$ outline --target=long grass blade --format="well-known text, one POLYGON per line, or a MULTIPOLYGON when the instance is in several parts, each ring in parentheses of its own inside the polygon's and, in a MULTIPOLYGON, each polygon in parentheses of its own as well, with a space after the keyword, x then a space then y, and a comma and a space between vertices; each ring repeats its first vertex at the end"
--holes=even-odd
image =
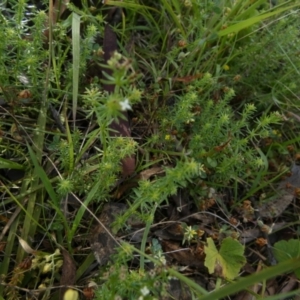
POLYGON ((223 287, 205 296, 201 297, 201 300, 221 299, 228 296, 243 290, 257 283, 277 276, 286 273, 284 272, 289 272, 295 270, 300 267, 300 258, 296 259, 292 259, 279 264, 276 266, 268 268, 258 273, 245 277, 223 287))
POLYGON ((77 108, 78 102, 78 96, 79 78, 80 56, 80 16, 73 12, 72 17, 72 36, 73 68, 73 96, 72 107, 73 117, 74 127, 75 129, 76 115, 77 108))
POLYGON ((300 6, 300 4, 296 4, 284 8, 278 9, 272 12, 267 13, 247 19, 236 24, 230 26, 225 29, 221 30, 217 33, 219 37, 225 36, 232 33, 236 33, 242 30, 262 21, 273 16, 293 8, 297 6, 300 6))

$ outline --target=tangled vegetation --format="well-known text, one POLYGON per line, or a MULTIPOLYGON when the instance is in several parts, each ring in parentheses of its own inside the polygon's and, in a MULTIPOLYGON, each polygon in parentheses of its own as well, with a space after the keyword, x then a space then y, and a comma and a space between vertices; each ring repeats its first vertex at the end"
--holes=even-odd
POLYGON ((279 299, 299 295, 300 255, 298 214, 300 181, 298 177, 299 147, 299 96, 298 91, 300 62, 298 45, 300 22, 298 1, 232 0, 209 1, 195 0, 149 1, 145 0, 103 1, 43 1, 11 0, 0 3, 0 186, 1 196, 0 219, 0 299, 253 299, 279 299), (118 45, 106 60, 105 45, 118 45), (101 233, 107 243, 100 249, 98 238, 101 233), (107 42, 110 32, 116 33, 116 41, 107 42), (125 164, 134 164, 134 170, 128 171, 125 164))

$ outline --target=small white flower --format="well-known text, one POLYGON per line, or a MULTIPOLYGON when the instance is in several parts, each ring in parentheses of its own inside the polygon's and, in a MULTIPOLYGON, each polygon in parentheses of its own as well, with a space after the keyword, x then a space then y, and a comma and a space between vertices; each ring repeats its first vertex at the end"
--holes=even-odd
POLYGON ((140 291, 143 296, 147 296, 148 295, 150 291, 149 290, 145 285, 140 291))
POLYGON ((130 105, 129 101, 126 97, 123 102, 122 100, 120 103, 121 107, 122 112, 123 111, 130 110, 132 109, 130 105))

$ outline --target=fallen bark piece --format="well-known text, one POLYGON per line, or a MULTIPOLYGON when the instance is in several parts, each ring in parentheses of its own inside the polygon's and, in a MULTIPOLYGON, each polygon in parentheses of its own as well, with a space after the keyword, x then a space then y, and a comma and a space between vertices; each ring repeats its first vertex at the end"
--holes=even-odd
POLYGON ((97 224, 92 233, 91 240, 90 238, 91 249, 93 252, 96 259, 101 266, 107 263, 110 257, 114 252, 116 247, 118 244, 116 240, 111 231, 112 230, 111 225, 114 221, 116 216, 125 211, 127 207, 125 204, 121 204, 113 203, 111 204, 109 203, 104 206, 100 216, 99 215, 99 220, 102 224, 97 224))
POLYGON ((258 206, 259 213, 262 218, 272 218, 280 216, 291 203, 295 197, 295 189, 300 188, 300 166, 295 164, 292 168, 292 175, 286 179, 280 182, 277 189, 278 193, 278 197, 274 200, 262 204, 258 206))
POLYGON ((64 286, 60 288, 60 295, 59 299, 62 300, 76 299, 76 292, 77 294, 77 300, 78 298, 78 292, 68 287, 74 285, 76 281, 76 266, 72 258, 68 252, 64 249, 61 250, 63 256, 62 275, 61 274, 60 285, 64 286), (72 294, 73 298, 70 298, 72 294))

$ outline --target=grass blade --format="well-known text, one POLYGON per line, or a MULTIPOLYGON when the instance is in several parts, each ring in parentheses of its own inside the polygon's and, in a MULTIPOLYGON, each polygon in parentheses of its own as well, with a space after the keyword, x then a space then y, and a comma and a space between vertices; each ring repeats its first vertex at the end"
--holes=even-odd
POLYGON ((228 296, 238 292, 244 290, 248 287, 254 285, 254 284, 277 276, 294 270, 300 267, 300 259, 292 259, 279 264, 273 267, 269 267, 261 272, 245 277, 223 287, 205 296, 201 297, 201 300, 221 299, 228 296))
POLYGON ((225 36, 232 33, 236 33, 243 29, 247 28, 255 24, 273 16, 280 13, 293 8, 297 6, 300 6, 300 4, 296 4, 284 8, 278 9, 275 11, 263 14, 247 19, 236 24, 230 26, 225 29, 222 30, 217 33, 219 37, 225 36))
POLYGON ((78 98, 79 76, 80 54, 80 16, 73 12, 72 17, 72 39, 73 61, 73 94, 72 109, 73 115, 74 129, 75 127, 76 115, 78 98))

